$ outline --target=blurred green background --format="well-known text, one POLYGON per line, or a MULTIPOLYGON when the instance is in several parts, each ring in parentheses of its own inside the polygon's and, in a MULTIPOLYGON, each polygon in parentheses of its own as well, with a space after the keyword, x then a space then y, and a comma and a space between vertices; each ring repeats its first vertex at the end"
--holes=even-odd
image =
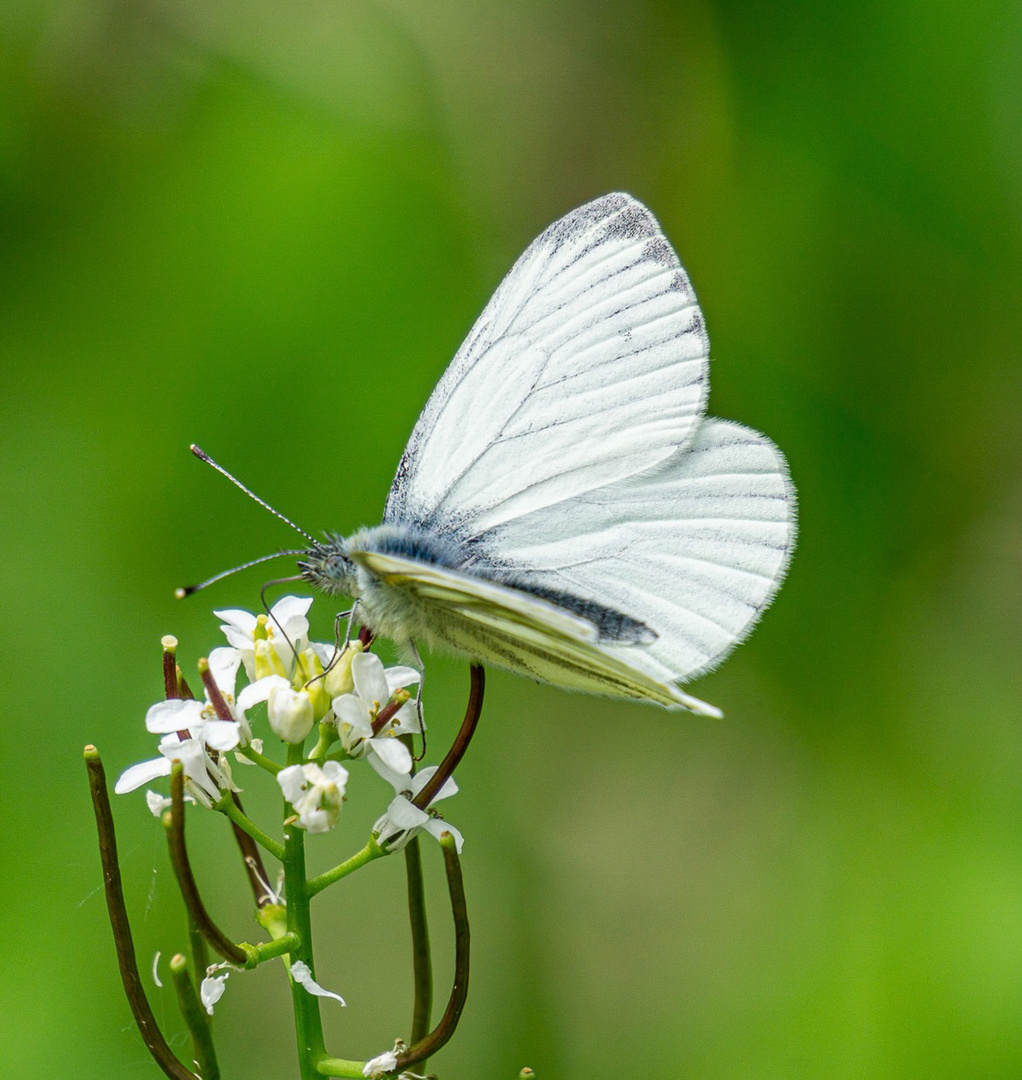
MULTIPOLYGON (((175 632, 186 668, 219 642, 212 607, 257 607, 263 567, 180 604, 171 589, 295 539, 186 452, 195 440, 309 531, 376 523, 403 443, 432 386, 512 259, 555 217, 605 190, 628 189, 652 207, 691 273, 713 340, 712 412, 764 430, 786 451, 800 496, 800 545, 787 583, 752 638, 694 692, 725 708, 723 723, 573 696, 492 672, 485 714, 448 815, 462 829, 474 948, 473 990, 457 1039, 431 1064, 447 1080, 510 1080, 527 1064, 544 1080, 661 1076, 717 1078, 999 1078, 1022 1076, 1022 823, 1019 653, 1022 513, 1019 350, 1022 279, 1022 17, 1016 4, 955 2, 598 2, 593 5, 240 0, 5 0, 0 17, 0 315, 3 542, 3 875, 6 904, 0 1070, 5 1077, 155 1077, 121 994, 106 917, 80 747, 96 741, 112 774, 153 752, 143 712, 160 695, 159 636, 175 632)), ((325 1006, 332 1052, 367 1058, 407 1031, 410 995, 401 862, 380 862, 318 901, 319 975, 350 1007, 325 1006)), ((274 1080, 295 1075, 287 996, 279 966, 233 978, 216 1015, 225 1077, 274 1080)), ((185 943, 160 831, 137 794, 114 805, 141 965, 185 943)), ((254 937, 244 879, 221 823, 193 814, 192 847, 210 903, 237 938, 254 937)), ((375 778, 359 778, 344 827, 314 844, 317 867, 355 850, 387 800, 375 778)), ((464 664, 431 658, 428 705, 436 747, 456 729, 467 684, 464 664)), ((451 941, 436 850, 427 848, 441 1004, 449 986, 451 941)), ((152 992, 158 1014, 181 1045, 171 992, 152 992)), ((319 602, 316 633, 329 639, 333 607, 319 602)))

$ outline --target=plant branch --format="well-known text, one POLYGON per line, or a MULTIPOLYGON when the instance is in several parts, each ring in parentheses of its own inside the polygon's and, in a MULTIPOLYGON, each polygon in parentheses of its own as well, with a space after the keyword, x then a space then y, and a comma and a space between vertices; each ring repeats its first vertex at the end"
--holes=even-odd
POLYGON ((220 1073, 213 1042, 209 1019, 197 996, 194 984, 189 976, 187 960, 182 954, 177 954, 170 960, 170 969, 178 999, 179 1008, 191 1034, 194 1056, 203 1080, 219 1080, 220 1073))
POLYGON ((98 832, 106 898, 122 982, 132 1013, 144 1042, 153 1058, 165 1074, 173 1080, 199 1080, 196 1076, 177 1059, 160 1031, 143 989, 136 961, 130 927, 125 906, 116 846, 116 838, 103 765, 96 747, 88 745, 84 752, 98 832))
POLYGON ((406 867, 408 903, 412 942, 414 1000, 410 1042, 414 1044, 423 1039, 429 1030, 431 1015, 433 986, 429 936, 419 839, 416 835, 408 843, 404 849, 406 867))
POLYGON ((270 836, 257 826, 239 807, 232 798, 225 797, 215 804, 215 808, 226 816, 245 833, 252 838, 277 859, 282 861, 284 856, 284 845, 270 836))
POLYGON ((244 965, 247 959, 245 952, 227 938, 210 917, 200 897, 188 857, 185 841, 183 792, 184 786, 183 766, 176 760, 172 763, 171 776, 171 809, 162 819, 167 835, 171 860, 182 896, 187 909, 203 936, 220 955, 235 964, 244 965))
POLYGON ((434 774, 418 794, 410 801, 421 810, 426 810, 446 781, 460 762, 466 751, 476 728, 481 713, 485 687, 485 674, 483 666, 474 662, 470 666, 470 693, 465 716, 454 742, 434 774))
POLYGON ((432 1032, 398 1056, 395 1072, 400 1072, 430 1057, 445 1045, 454 1034, 467 998, 469 980, 470 934, 461 868, 453 835, 444 831, 440 838, 445 864, 455 929, 455 972, 454 983, 444 1016, 432 1032))

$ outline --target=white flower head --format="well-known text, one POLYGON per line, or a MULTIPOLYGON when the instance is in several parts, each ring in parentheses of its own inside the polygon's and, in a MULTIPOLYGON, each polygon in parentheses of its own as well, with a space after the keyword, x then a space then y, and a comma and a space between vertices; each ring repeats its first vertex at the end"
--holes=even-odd
MULTIPOLYGON (((415 806, 411 800, 420 792, 436 771, 437 766, 430 766, 413 776, 399 773, 389 769, 377 758, 370 757, 370 763, 377 772, 391 783, 397 793, 385 813, 375 824, 372 830, 379 844, 387 843, 391 850, 397 850, 405 846, 412 837, 425 830, 439 840, 443 832, 450 832, 455 839, 456 849, 460 855, 463 845, 462 833, 448 823, 415 806)), ((459 790, 453 778, 449 778, 431 802, 450 797, 459 790)))
POLYGON ((255 616, 245 610, 229 609, 213 612, 223 622, 221 627, 231 647, 237 651, 251 683, 269 674, 290 675, 295 661, 295 648, 301 653, 308 644, 309 623, 306 616, 313 599, 287 596, 280 599, 271 609, 268 615, 255 616))
POLYGON ((327 761, 322 768, 315 764, 294 765, 282 769, 277 775, 277 780, 285 797, 299 816, 300 826, 310 833, 321 833, 331 830, 338 822, 348 776, 347 770, 337 762, 327 761))
POLYGON ((367 1078, 378 1078, 394 1070, 397 1066, 397 1054, 393 1051, 389 1051, 375 1057, 366 1063, 363 1069, 363 1076, 367 1078))
MULTIPOLYGON (((163 735, 158 748, 161 756, 132 766, 124 771, 115 784, 115 794, 131 792, 159 777, 170 776, 173 759, 182 763, 186 791, 199 803, 208 808, 218 799, 222 790, 235 790, 228 763, 223 756, 214 762, 204 742, 192 737, 183 738, 176 731, 163 735)), ((152 810, 153 801, 148 800, 152 810)))
POLYGON ((412 759, 407 747, 395 736, 422 732, 417 703, 410 699, 395 698, 396 694, 419 682, 421 676, 414 668, 397 666, 385 669, 379 657, 372 653, 358 652, 351 658, 350 666, 354 692, 334 697, 333 708, 342 745, 350 757, 378 757, 392 772, 408 774, 412 767, 412 759), (374 734, 380 713, 389 706, 392 712, 382 727, 374 734))

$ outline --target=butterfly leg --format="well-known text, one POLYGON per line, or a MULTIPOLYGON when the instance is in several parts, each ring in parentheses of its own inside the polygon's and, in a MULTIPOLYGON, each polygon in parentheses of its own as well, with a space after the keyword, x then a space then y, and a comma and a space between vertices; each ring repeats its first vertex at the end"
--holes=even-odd
POLYGON ((425 756, 426 748, 426 731, 422 711, 422 699, 425 677, 425 667, 414 639, 409 639, 408 645, 413 657, 414 665, 419 673, 419 681, 417 687, 415 699, 415 706, 420 732, 422 736, 422 750, 415 760, 420 761, 425 756))

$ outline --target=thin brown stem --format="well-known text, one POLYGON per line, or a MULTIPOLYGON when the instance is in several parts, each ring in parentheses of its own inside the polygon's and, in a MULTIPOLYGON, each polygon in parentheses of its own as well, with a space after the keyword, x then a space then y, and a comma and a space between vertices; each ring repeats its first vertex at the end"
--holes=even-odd
POLYGON ((434 774, 415 797, 411 800, 415 806, 422 810, 427 808, 460 762, 466 751, 476 728, 481 713, 485 687, 485 673, 481 664, 474 662, 470 666, 470 693, 465 716, 454 742, 434 774))
POLYGON ((103 765, 96 747, 88 745, 84 752, 98 832, 106 898, 122 982, 132 1013, 144 1042, 154 1060, 170 1080, 199 1080, 196 1076, 176 1058, 160 1031, 143 989, 137 965, 129 922, 125 906, 117 853, 115 832, 103 765))
POLYGON ((173 761, 171 775, 171 811, 162 817, 167 834, 171 860, 186 908, 202 934, 212 947, 226 959, 240 966, 245 964, 247 957, 245 952, 227 938, 210 917, 202 901, 190 866, 185 841, 183 785, 183 769, 179 761, 173 761))
POLYGON ((431 1016, 433 988, 430 946, 419 837, 415 835, 408 843, 404 849, 406 867, 408 904, 412 941, 414 999, 410 1042, 414 1044, 422 1040, 429 1030, 431 1016))
POLYGON ((454 1034, 467 998, 469 982, 470 934, 461 868, 453 834, 443 832, 440 839, 444 858, 455 929, 455 972, 454 983, 446 1010, 441 1020, 431 1033, 398 1056, 394 1072, 400 1072, 427 1059, 443 1047, 454 1034))

